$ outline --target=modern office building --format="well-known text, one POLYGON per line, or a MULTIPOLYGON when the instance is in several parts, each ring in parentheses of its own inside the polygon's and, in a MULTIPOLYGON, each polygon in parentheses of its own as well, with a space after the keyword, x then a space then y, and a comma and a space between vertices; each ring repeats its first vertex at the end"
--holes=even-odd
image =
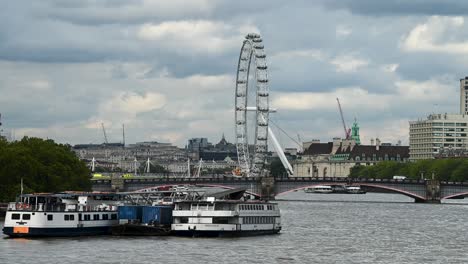
POLYGON ((468 115, 462 114, 431 114, 425 120, 410 121, 410 135, 409 139, 410 147, 410 160, 413 161, 424 159, 433 159, 442 152, 462 150, 466 149, 468 141, 468 115))
POLYGON ((468 115, 468 77, 463 78, 465 79, 460 79, 460 114, 468 115))
POLYGON ((459 156, 460 153, 465 153, 467 149, 468 139, 468 77, 463 78, 465 79, 460 79, 460 108, 458 114, 430 114, 427 118, 416 121, 410 121, 410 135, 409 139, 410 147, 410 160, 413 161, 424 159, 432 159, 438 157, 459 156))

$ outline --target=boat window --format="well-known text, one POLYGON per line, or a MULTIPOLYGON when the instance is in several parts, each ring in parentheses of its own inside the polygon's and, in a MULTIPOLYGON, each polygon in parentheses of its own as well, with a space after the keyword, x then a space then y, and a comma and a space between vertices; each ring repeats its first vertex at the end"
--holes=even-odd
POLYGON ((74 221, 74 215, 70 215, 69 217, 70 221, 74 221))
POLYGON ((93 220, 99 220, 99 214, 94 214, 93 216, 93 220))
POLYGON ((90 215, 84 215, 84 220, 87 221, 91 220, 90 215))
POLYGON ((228 224, 228 218, 222 217, 214 217, 212 221, 214 221, 211 223, 216 224, 228 224))
POLYGON ((31 215, 29 214, 23 214, 23 220, 30 220, 31 219, 31 215))
POLYGON ((47 220, 49 221, 53 221, 53 215, 49 214, 48 216, 47 214, 47 220))
POLYGON ((65 221, 69 221, 70 219, 69 220, 69 215, 64 215, 64 219, 65 221))
POLYGON ((180 223, 188 223, 188 217, 181 217, 180 219, 180 223))
POLYGON ((102 217, 103 220, 108 220, 109 219, 108 214, 103 214, 102 217))
POLYGON ((12 214, 11 219, 14 220, 19 220, 20 218, 20 214, 12 214))
POLYGON ((111 220, 116 220, 117 218, 117 214, 111 214, 111 220))

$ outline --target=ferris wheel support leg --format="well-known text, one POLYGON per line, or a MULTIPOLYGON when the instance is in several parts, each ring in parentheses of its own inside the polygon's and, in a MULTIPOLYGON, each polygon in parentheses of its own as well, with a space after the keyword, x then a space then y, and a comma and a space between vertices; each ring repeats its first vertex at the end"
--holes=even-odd
POLYGON ((281 146, 278 141, 275 135, 271 129, 272 128, 268 127, 268 133, 272 139, 273 145, 283 165, 285 169, 288 174, 288 176, 292 176, 294 173, 293 174, 293 169, 291 165, 287 159, 283 151, 281 146))

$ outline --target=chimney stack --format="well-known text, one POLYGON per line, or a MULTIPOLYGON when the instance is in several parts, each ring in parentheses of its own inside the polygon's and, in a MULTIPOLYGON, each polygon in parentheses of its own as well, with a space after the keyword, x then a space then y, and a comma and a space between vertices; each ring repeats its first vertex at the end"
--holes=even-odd
POLYGON ((380 145, 381 143, 379 138, 376 138, 376 150, 379 151, 380 145))

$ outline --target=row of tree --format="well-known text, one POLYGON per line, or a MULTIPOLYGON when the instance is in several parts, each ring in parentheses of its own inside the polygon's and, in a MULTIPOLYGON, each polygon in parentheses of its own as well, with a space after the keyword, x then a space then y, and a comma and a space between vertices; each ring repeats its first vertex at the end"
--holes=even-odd
POLYGON ((373 166, 356 166, 351 169, 350 177, 355 178, 384 178, 389 179, 396 175, 405 176, 411 179, 422 179, 420 178, 430 179, 433 177, 436 179, 446 181, 468 181, 468 159, 458 158, 453 158, 451 159, 441 159, 421 160, 416 162, 404 163, 393 161, 386 161, 380 162, 373 166))
POLYGON ((55 192, 69 190, 76 190, 87 191, 91 190, 90 172, 85 163, 79 160, 68 145, 57 144, 52 140, 45 140, 37 138, 30 138, 26 137, 19 141, 9 142, 0 137, 0 201, 5 202, 12 201, 21 191, 21 178, 23 181, 24 193, 41 192, 55 192))

